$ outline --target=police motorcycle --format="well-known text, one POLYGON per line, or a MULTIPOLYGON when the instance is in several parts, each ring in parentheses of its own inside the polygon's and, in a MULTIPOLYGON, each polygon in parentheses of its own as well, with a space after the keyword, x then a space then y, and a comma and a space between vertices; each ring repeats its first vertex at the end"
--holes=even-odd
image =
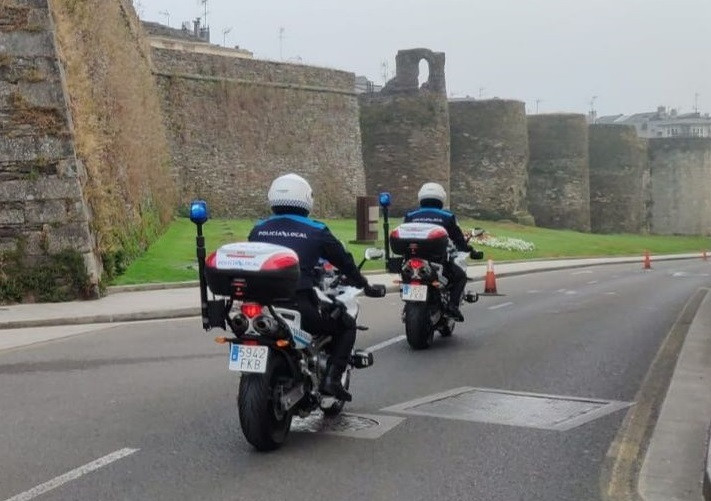
MULTIPOLYGON (((433 342, 435 332, 439 331, 443 337, 452 336, 455 326, 455 321, 447 312, 450 296, 448 285, 449 281, 444 272, 444 263, 451 259, 466 272, 467 267, 466 258, 483 259, 483 253, 475 251, 471 253, 457 251, 448 236, 446 229, 438 225, 423 223, 402 223, 390 233, 390 246, 394 254, 402 256, 394 259, 401 277, 401 297, 405 303, 402 315, 408 343, 413 349, 419 350, 428 348, 433 342)), ((461 300, 470 303, 478 301, 478 293, 466 292, 461 300)), ((467 240, 472 237, 469 233, 467 240)))
MULTIPOLYGON (((232 331, 233 336, 218 336, 215 341, 229 346, 229 370, 241 373, 237 401, 241 427, 247 441, 259 451, 279 449, 288 436, 293 416, 305 417, 320 409, 328 416, 336 416, 343 408, 346 402, 320 393, 320 383, 325 376, 329 355, 330 337, 316 337, 301 329, 301 313, 289 307, 298 282, 300 273, 298 255, 289 248, 266 243, 246 242, 226 244, 207 256, 201 226, 209 219, 205 201, 193 201, 190 208, 190 218, 197 226, 197 252, 203 328, 207 331, 216 328, 232 331), (213 297, 208 299, 208 288, 213 297)), ((321 288, 315 289, 323 307, 335 318, 347 314, 355 323, 359 312, 358 296, 364 291, 348 284, 345 278, 334 274, 327 280, 321 280, 321 288)), ((342 385, 348 390, 352 370, 373 366, 373 354, 366 351, 355 350, 343 375, 342 385)), ((383 252, 378 249, 367 249, 361 268, 366 261, 382 258, 383 252)), ((385 286, 373 285, 372 289, 381 297, 385 295, 385 286)))

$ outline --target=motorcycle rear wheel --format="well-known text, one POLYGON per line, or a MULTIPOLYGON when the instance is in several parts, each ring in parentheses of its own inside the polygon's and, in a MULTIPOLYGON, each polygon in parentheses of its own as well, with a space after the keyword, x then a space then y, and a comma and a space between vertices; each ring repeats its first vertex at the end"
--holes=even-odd
POLYGON ((427 303, 411 302, 405 303, 405 323, 406 337, 409 345, 416 350, 420 350, 429 348, 433 341, 434 335, 434 328, 427 303))
POLYGON ((239 391, 237 399, 240 422, 243 433, 248 442, 259 451, 269 451, 277 449, 282 446, 288 436, 292 419, 292 412, 282 412, 279 407, 277 387, 291 378, 287 364, 282 357, 270 354, 267 372, 263 374, 243 374, 240 380, 239 391))

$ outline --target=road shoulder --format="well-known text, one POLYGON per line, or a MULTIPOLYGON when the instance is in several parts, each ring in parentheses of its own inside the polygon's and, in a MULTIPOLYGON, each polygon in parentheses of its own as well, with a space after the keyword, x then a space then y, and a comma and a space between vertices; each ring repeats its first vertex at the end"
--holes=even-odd
POLYGON ((667 447, 680 448, 673 456, 686 454, 687 447, 698 448, 700 443, 705 444, 709 417, 705 418, 702 435, 698 436, 698 425, 694 425, 694 431, 688 434, 680 429, 687 425, 676 420, 680 415, 691 421, 699 420, 698 412, 707 412, 697 406, 696 394, 691 399, 684 389, 683 382, 691 382, 694 376, 688 377, 686 363, 695 359, 695 354, 688 355, 689 351, 698 350, 698 336, 708 336, 711 331, 707 322, 711 321, 711 296, 706 289, 699 289, 688 301, 661 346, 635 398, 635 405, 628 412, 604 460, 601 472, 601 489, 602 499, 610 501, 625 500, 655 500, 692 499, 687 497, 666 497, 660 493, 672 486, 683 484, 687 487, 688 479, 697 474, 699 493, 703 459, 695 466, 686 461, 680 463, 678 472, 660 466, 660 461, 664 463, 672 456, 667 447), (685 410, 676 409, 672 414, 666 410, 672 405, 682 405, 685 410), (641 494, 643 490, 648 496, 653 494, 658 497, 643 498, 641 494), (676 435, 669 444, 669 433, 676 435), (676 479, 671 475, 682 475, 683 479, 676 479), (682 352, 688 354, 682 358, 682 352))

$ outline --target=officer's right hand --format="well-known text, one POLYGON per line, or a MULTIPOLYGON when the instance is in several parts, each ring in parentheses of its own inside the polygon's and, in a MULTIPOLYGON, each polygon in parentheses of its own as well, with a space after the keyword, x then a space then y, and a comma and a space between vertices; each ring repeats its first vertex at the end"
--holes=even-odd
POLYGON ((480 260, 484 259, 484 253, 485 252, 472 250, 470 254, 471 259, 476 260, 480 260))

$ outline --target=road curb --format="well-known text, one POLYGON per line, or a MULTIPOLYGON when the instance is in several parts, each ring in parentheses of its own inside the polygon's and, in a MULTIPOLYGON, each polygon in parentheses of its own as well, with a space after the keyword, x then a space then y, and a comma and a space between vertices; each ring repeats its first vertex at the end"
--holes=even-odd
POLYGON ((711 501, 711 426, 710 426, 707 439, 707 451, 706 460, 703 483, 703 496, 705 501, 711 501))
POLYGON ((635 404, 627 413, 602 462, 600 480, 601 499, 605 501, 643 501, 639 491, 639 482, 640 474, 659 414, 675 371, 678 357, 683 347, 690 327, 705 297, 709 293, 708 289, 703 288, 696 291, 686 303, 669 332, 664 339, 634 399, 635 404))
POLYGON ((76 317, 69 317, 49 319, 13 321, 0 323, 0 330, 11 329, 45 327, 75 325, 117 323, 151 320, 161 320, 177 318, 197 317, 201 315, 199 307, 177 309, 148 311, 102 315, 96 315, 76 317))
MULTIPOLYGON (((136 321, 195 317, 200 315, 199 307, 169 309, 100 315, 79 316, 60 318, 0 322, 0 330, 10 329, 44 327, 88 324, 93 323, 114 323, 136 321)), ((632 258, 622 261, 595 263, 580 263, 572 262, 563 266, 553 266, 530 270, 522 270, 497 273, 497 278, 504 278, 531 274, 610 265, 627 265, 639 261, 641 270, 641 258, 632 258)), ((112 293, 147 291, 154 291, 198 287, 198 281, 188 282, 153 284, 147 284, 140 286, 117 286, 122 288, 120 292, 116 290, 112 293)), ((695 256, 673 256, 667 258, 661 257, 655 258, 655 261, 701 259, 695 256)), ((485 280, 485 273, 469 276, 469 283, 481 282, 485 280)), ((388 294, 399 292, 400 286, 394 283, 386 284, 386 290, 388 294)), ((397 279, 399 275, 391 274, 393 280, 397 279)), ((199 297, 196 293, 196 303, 199 297)))
MULTIPOLYGON (((571 264, 564 267, 552 267, 526 271, 498 274, 498 276, 514 276, 524 274, 576 268, 612 264, 627 264, 637 262, 642 263, 642 257, 632 256, 617 256, 608 258, 588 257, 558 258, 539 258, 527 260, 515 260, 501 261, 494 263, 498 265, 528 263, 537 263, 549 261, 560 261, 561 259, 570 260, 571 264), (624 259, 624 261, 619 261, 607 263, 592 264, 575 263, 571 261, 586 259, 624 259)), ((154 291, 156 290, 175 289, 198 287, 200 283, 196 280, 191 281, 171 282, 110 286, 106 290, 106 295, 117 294, 127 292, 154 291)), ((685 255, 684 256, 672 255, 667 257, 663 255, 657 256, 652 256, 652 262, 657 261, 687 260, 690 259, 701 259, 701 253, 697 256, 685 255)), ((386 274, 385 270, 369 270, 363 273, 367 276, 369 275, 386 274)))

